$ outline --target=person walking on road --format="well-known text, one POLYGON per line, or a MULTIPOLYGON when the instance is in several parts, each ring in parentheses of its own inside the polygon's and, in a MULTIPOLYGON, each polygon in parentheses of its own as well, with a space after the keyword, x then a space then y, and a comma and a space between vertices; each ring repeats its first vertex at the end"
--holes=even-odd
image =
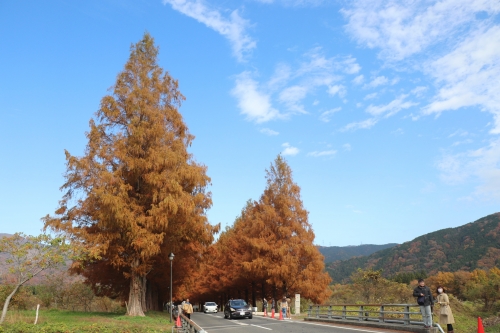
POLYGON ((284 295, 281 302, 281 309, 282 315, 284 320, 285 319, 287 314, 287 307, 288 307, 286 298, 284 295))
POLYGON ((418 282, 419 285, 415 288, 413 292, 413 296, 417 298, 417 302, 420 307, 420 310, 422 314, 425 329, 428 329, 432 327, 432 308, 434 304, 432 294, 429 287, 425 286, 425 283, 423 279, 419 279, 418 282))
POLYGON ((183 311, 189 320, 190 319, 191 319, 190 317, 193 312, 193 308, 191 303, 189 303, 189 299, 186 299, 186 301, 183 306, 183 311))
POLYGON ((442 286, 438 286, 437 291, 438 294, 436 298, 436 301, 440 306, 439 324, 444 327, 446 324, 448 333, 453 333, 454 329, 452 324, 455 323, 453 314, 450 306, 449 305, 449 298, 446 293, 446 289, 442 286))

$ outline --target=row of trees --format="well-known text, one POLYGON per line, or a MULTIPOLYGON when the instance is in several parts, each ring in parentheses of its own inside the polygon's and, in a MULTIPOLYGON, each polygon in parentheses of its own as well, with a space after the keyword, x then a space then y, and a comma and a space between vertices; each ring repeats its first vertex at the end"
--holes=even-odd
POLYGON ((222 233, 214 245, 214 237, 220 230, 220 225, 214 226, 207 221, 206 212, 212 205, 211 194, 206 190, 210 182, 206 167, 196 162, 188 150, 194 138, 189 132, 178 109, 184 99, 178 87, 178 82, 159 66, 157 60, 159 49, 147 32, 141 41, 131 46, 130 56, 109 95, 103 98, 86 134, 88 141, 84 155, 78 158, 66 151, 67 168, 62 189, 65 193, 55 214, 44 217, 44 229, 71 240, 71 245, 79 249, 80 256, 73 263, 69 271, 82 275, 97 295, 124 299, 130 316, 143 316, 146 310, 159 309, 169 300, 168 280, 174 280, 174 300, 194 296, 200 299, 208 295, 226 295, 250 289, 256 298, 258 288, 261 295, 280 290, 285 294, 298 292, 320 302, 328 296, 329 277, 324 271, 323 258, 313 244, 314 236, 300 198, 300 189, 292 180, 290 167, 280 155, 267 173, 267 188, 259 201, 249 202, 233 226, 222 233), (174 276, 170 276, 168 255, 172 252, 176 255, 174 276))
POLYGON ((211 246, 205 261, 201 267, 197 288, 199 299, 224 301, 229 298, 244 298, 256 306, 257 299, 292 295, 296 293, 315 302, 323 302, 329 295, 328 285, 332 281, 324 269, 324 258, 313 243, 315 236, 308 219, 308 212, 304 209, 300 195, 300 187, 293 182, 292 170, 283 157, 279 155, 266 172, 267 186, 258 201, 248 201, 232 227, 228 227, 221 234, 217 242, 211 246))

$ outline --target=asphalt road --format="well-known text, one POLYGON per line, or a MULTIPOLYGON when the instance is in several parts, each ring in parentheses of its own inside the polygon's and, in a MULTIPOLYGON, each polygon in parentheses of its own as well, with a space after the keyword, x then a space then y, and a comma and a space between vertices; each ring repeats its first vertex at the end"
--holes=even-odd
POLYGON ((396 332, 391 330, 386 330, 357 327, 344 327, 318 323, 313 323, 301 321, 296 321, 288 320, 280 321, 276 319, 265 318, 260 316, 255 316, 251 319, 224 319, 223 313, 211 314, 197 313, 193 313, 190 318, 208 333, 231 333, 235 332, 250 333, 264 333, 268 332, 279 333, 373 333, 396 332))

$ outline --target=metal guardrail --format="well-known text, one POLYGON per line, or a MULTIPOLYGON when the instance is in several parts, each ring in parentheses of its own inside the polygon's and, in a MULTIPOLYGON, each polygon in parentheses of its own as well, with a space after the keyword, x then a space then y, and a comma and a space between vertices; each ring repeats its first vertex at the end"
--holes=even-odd
POLYGON ((330 304, 328 305, 310 305, 307 316, 309 318, 337 319, 342 320, 349 320, 363 322, 363 321, 407 325, 424 325, 420 311, 416 312, 411 310, 411 308, 420 306, 413 304, 330 304))
POLYGON ((206 331, 200 327, 195 323, 189 319, 183 314, 180 314, 181 322, 181 327, 175 327, 175 326, 172 328, 172 332, 179 333, 206 333, 206 331))

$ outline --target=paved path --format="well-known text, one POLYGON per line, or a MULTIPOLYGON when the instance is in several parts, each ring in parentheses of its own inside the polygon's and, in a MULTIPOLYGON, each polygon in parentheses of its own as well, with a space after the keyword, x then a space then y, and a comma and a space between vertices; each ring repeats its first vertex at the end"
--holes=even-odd
POLYGON ((348 326, 333 325, 318 323, 314 323, 290 320, 280 321, 279 320, 255 316, 251 319, 224 319, 223 313, 211 314, 197 313, 193 313, 190 318, 208 333, 234 333, 238 332, 245 333, 265 333, 269 332, 276 333, 385 333, 389 332, 393 333, 397 331, 348 326))

